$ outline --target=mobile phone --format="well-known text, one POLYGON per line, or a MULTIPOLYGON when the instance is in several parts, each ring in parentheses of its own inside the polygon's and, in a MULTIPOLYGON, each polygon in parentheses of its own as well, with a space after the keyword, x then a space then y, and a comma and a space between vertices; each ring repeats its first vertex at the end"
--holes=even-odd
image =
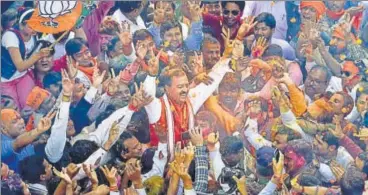
POLYGON ((278 162, 280 157, 280 153, 279 149, 276 149, 274 154, 276 155, 274 155, 277 162, 278 162))
POLYGON ((191 139, 189 132, 190 131, 186 131, 186 132, 181 133, 181 136, 182 140, 187 140, 191 139))

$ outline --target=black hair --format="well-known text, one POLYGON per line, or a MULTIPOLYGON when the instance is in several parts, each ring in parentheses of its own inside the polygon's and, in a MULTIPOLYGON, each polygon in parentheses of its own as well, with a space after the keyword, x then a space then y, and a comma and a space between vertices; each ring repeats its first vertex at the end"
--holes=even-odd
POLYGON ((243 12, 245 5, 245 1, 221 1, 221 4, 222 8, 225 8, 227 3, 234 3, 238 5, 241 13, 242 12, 243 12))
POLYGON ((124 131, 120 136, 120 137, 117 141, 112 147, 112 151, 114 152, 116 156, 123 160, 128 160, 122 158, 122 154, 129 153, 128 148, 125 147, 124 142, 129 139, 133 138, 134 136, 133 134, 127 131, 124 131))
POLYGON ((121 41, 120 40, 116 35, 115 38, 114 36, 108 44, 107 47, 107 51, 109 52, 114 51, 114 49, 117 43, 121 41))
POLYGON ((18 19, 17 18, 18 13, 17 13, 16 9, 8 9, 8 10, 2 13, 1 16, 1 25, 4 30, 8 25, 10 21, 18 19))
POLYGON ((299 184, 302 186, 319 186, 321 185, 321 181, 316 177, 311 175, 306 174, 302 174, 299 179, 299 184))
POLYGON ((322 140, 328 144, 328 146, 334 146, 336 147, 336 151, 339 146, 339 139, 331 134, 332 133, 327 132, 323 135, 322 140))
POLYGON ((83 39, 78 37, 76 38, 70 39, 65 45, 66 54, 69 56, 71 56, 81 51, 82 47, 84 46, 88 47, 88 45, 86 41, 83 39))
POLYGON ((40 176, 46 173, 45 171, 45 167, 43 166, 44 158, 44 157, 37 155, 33 155, 27 157, 21 161, 20 161, 19 165, 20 169, 20 174, 24 181, 26 182, 35 184, 40 182, 41 181, 40 176))
POLYGON ((146 109, 141 109, 137 112, 133 113, 132 117, 127 127, 128 131, 130 126, 134 128, 134 131, 132 131, 133 135, 137 138, 140 143, 148 143, 150 142, 150 138, 149 123, 148 116, 145 110, 146 109))
MULTIPOLYGON (((172 9, 175 11, 176 7, 175 3, 172 1, 171 4, 172 9)), ((154 9, 156 9, 157 3, 161 1, 155 1, 154 4, 154 9)), ((165 2, 169 2, 170 4, 170 1, 162 1, 165 2)))
POLYGON ((29 10, 34 8, 28 7, 24 9, 22 9, 22 10, 18 12, 18 19, 19 23, 20 23, 24 25, 26 24, 26 21, 30 19, 34 11, 29 12, 25 15, 23 16, 25 17, 21 18, 23 14, 24 14, 29 10), (19 20, 22 19, 22 21, 19 20))
POLYGON ((350 167, 346 169, 345 173, 343 176, 342 180, 340 181, 340 185, 342 194, 356 195, 360 195, 363 194, 365 183, 363 173, 362 173, 353 166, 350 166, 350 167))
POLYGON ((255 18, 255 22, 262 23, 266 23, 264 24, 272 29, 274 29, 276 26, 276 22, 275 18, 272 14, 267 12, 264 12, 260 14, 255 18))
POLYGON ((290 128, 284 125, 278 125, 277 128, 276 136, 278 134, 283 135, 287 135, 287 141, 291 141, 294 140, 299 139, 301 138, 300 134, 297 133, 297 132, 290 128))
POLYGON ((201 45, 201 49, 202 51, 205 44, 206 42, 207 44, 207 42, 212 44, 216 44, 220 45, 220 42, 213 36, 209 34, 205 35, 201 45))
POLYGON ((153 35, 147 30, 145 29, 142 29, 135 31, 133 35, 133 42, 134 46, 136 46, 138 41, 142 41, 150 37, 151 38, 153 39, 153 35))
POLYGON ((243 148, 243 143, 241 139, 239 137, 235 136, 226 136, 221 143, 220 148, 220 154, 223 156, 234 154, 238 154, 243 148))
POLYGON ((48 194, 54 194, 54 193, 56 190, 58 186, 61 181, 62 180, 58 177, 53 177, 50 179, 51 180, 47 182, 47 188, 48 194))
POLYGON ((283 51, 281 47, 281 46, 274 44, 270 44, 265 51, 262 56, 263 57, 277 56, 282 58, 283 56, 283 51))
POLYGON ((165 33, 171 29, 179 27, 177 28, 179 28, 181 33, 182 33, 182 28, 180 23, 174 20, 172 21, 167 21, 163 23, 160 27, 160 35, 163 40, 163 38, 165 33))
POLYGON ((142 1, 118 1, 117 3, 116 1, 116 6, 119 8, 122 13, 129 13, 136 9, 139 9, 142 5, 142 1))
POLYGON ((70 150, 69 154, 72 163, 79 164, 85 162, 93 153, 99 149, 99 146, 94 141, 86 140, 80 140, 76 141, 70 150))
MULTIPOLYGON (((38 49, 48 48, 52 45, 52 43, 46 40, 38 40, 35 45, 37 46, 35 47, 34 47, 30 53, 31 56, 34 52, 36 52, 36 49, 38 49), (39 48, 37 47, 40 46, 39 48)), ((55 54, 55 50, 54 47, 51 47, 50 50, 51 48, 49 56, 53 56, 55 54)))
POLYGON ((315 70, 320 70, 324 72, 326 77, 326 82, 329 83, 332 77, 332 73, 331 72, 326 66, 316 65, 312 67, 310 71, 310 73, 315 70))
POLYGON ((156 148, 149 148, 145 150, 142 155, 141 161, 142 167, 142 171, 141 169, 142 174, 146 174, 147 173, 151 170, 152 170, 153 164, 154 164, 153 160, 156 150, 157 152, 156 148))
POLYGON ((57 84, 57 83, 62 81, 61 73, 60 72, 56 72, 52 71, 53 72, 48 72, 44 77, 42 82, 43 82, 44 89, 45 88, 50 88, 51 85, 56 84, 57 84))
POLYGON ((362 172, 368 175, 368 152, 362 152, 364 153, 360 153, 358 156, 363 162, 364 163, 363 167, 362 172))
POLYGON ((362 82, 358 85, 361 86, 357 89, 359 90, 356 90, 356 97, 355 101, 357 102, 359 98, 362 94, 368 94, 368 83, 366 82, 362 82))

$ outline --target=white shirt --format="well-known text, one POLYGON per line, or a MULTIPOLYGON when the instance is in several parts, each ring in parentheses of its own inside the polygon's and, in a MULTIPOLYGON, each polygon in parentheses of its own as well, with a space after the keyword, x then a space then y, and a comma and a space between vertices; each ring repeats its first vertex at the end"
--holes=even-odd
POLYGON ((285 2, 283 1, 275 1, 277 2, 269 1, 246 1, 246 3, 243 14, 242 18, 244 18, 248 16, 256 16, 260 14, 261 13, 266 12, 270 13, 275 17, 276 23, 276 27, 275 32, 273 35, 274 38, 282 39, 284 40, 286 39, 287 29, 288 29, 287 18, 285 7, 285 2))
POLYGON ((137 24, 134 23, 130 20, 118 9, 119 10, 116 10, 112 16, 120 25, 122 21, 127 21, 130 26, 131 34, 134 34, 135 31, 142 29, 146 29, 145 23, 141 17, 142 16, 138 16, 136 20, 137 22, 137 24))
MULTIPOLYGON (((54 48, 55 52, 53 57, 55 61, 56 60, 59 59, 66 54, 65 47, 66 42, 71 39, 75 37, 75 33, 74 32, 70 32, 68 37, 67 40, 62 43, 59 42, 55 44, 54 48)), ((50 34, 48 34, 48 35, 42 38, 42 40, 46 40, 52 43, 54 43, 56 41, 54 37, 50 34)))

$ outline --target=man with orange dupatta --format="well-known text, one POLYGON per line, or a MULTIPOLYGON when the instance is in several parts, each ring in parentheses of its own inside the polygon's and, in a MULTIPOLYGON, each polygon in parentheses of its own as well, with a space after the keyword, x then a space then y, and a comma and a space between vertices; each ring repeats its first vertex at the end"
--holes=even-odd
MULTIPOLYGON (((218 87, 225 74, 232 71, 229 65, 230 59, 223 59, 219 61, 208 75, 215 81, 210 85, 206 85, 202 83, 193 88, 189 89, 189 82, 185 72, 181 69, 173 68, 161 73, 160 78, 160 85, 164 86, 165 94, 160 98, 156 98, 149 104, 145 107, 151 127, 151 145, 156 146, 160 140, 160 142, 167 142, 171 158, 173 158, 174 150, 174 144, 177 142, 184 141, 182 138, 182 134, 190 129, 194 128, 194 116, 207 99, 218 87)), ((151 97, 156 97, 156 79, 159 67, 159 59, 161 52, 157 56, 153 56, 148 62, 148 75, 143 84, 145 90, 151 97)))

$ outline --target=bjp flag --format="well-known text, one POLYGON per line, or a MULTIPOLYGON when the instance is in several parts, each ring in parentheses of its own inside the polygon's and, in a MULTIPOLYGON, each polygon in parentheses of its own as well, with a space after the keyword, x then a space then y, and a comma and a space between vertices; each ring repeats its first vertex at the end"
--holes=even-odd
POLYGON ((54 34, 66 31, 68 31, 74 27, 80 16, 82 11, 82 1, 53 1, 47 0, 49 1, 38 1, 35 11, 30 19, 27 23, 32 29, 38 32, 54 34))

